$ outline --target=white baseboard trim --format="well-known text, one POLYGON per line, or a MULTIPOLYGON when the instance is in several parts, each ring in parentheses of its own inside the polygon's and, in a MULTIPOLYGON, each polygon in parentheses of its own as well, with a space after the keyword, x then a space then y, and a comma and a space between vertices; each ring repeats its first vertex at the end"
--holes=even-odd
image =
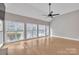
POLYGON ((52 35, 52 37, 57 37, 66 39, 70 40, 79 41, 79 39, 73 38, 62 36, 52 35))

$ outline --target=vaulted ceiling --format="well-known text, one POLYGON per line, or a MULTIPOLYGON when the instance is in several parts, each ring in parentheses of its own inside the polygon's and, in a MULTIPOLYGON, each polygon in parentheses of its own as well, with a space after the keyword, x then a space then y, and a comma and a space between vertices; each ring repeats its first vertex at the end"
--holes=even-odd
MULTIPOLYGON (((48 22, 52 19, 50 18, 49 18, 43 15, 47 15, 48 13, 48 9, 49 11, 48 7, 48 3, 5 3, 6 8, 6 12, 8 12, 20 15, 25 16, 26 16, 39 19, 40 20, 48 21, 48 22)), ((52 9, 54 12, 55 13, 59 13, 61 15, 74 11, 79 9, 79 3, 52 3, 52 9)))

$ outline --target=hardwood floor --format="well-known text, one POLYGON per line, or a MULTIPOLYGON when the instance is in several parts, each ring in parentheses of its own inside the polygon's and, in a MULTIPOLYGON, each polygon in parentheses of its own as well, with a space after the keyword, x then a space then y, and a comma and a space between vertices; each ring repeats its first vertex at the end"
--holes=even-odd
POLYGON ((8 54, 11 55, 75 55, 79 54, 79 41, 70 40, 62 38, 56 37, 50 37, 52 38, 47 37, 43 37, 43 38, 34 39, 30 40, 17 42, 5 45, 3 48, 6 48, 7 46, 8 50, 8 54))

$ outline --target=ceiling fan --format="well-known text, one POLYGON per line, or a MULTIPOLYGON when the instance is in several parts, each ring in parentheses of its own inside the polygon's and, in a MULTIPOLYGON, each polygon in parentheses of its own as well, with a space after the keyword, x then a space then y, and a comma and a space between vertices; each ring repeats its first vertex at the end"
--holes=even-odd
POLYGON ((59 14, 53 14, 53 11, 51 9, 51 3, 47 4, 49 5, 49 11, 48 15, 45 15, 45 16, 53 18, 54 16, 61 15, 59 14))

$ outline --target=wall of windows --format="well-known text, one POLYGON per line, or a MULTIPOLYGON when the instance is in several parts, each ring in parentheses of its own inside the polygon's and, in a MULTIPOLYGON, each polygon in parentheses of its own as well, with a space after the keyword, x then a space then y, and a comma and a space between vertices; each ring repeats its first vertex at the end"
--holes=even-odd
POLYGON ((22 23, 10 21, 6 21, 6 25, 5 23, 6 27, 5 25, 6 29, 6 42, 11 42, 20 40, 24 39, 24 24, 22 23))
MULTIPOLYGON (((12 42, 20 40, 24 40, 27 39, 40 37, 49 35, 49 26, 47 25, 43 25, 30 23, 26 23, 26 24, 19 22, 9 21, 5 21, 5 30, 6 28, 5 33, 5 42, 12 42)), ((2 32, 0 32, 0 35, 2 38, 1 34, 2 36, 2 32)), ((1 28, 0 31, 2 31, 1 28)))
POLYGON ((3 22, 4 21, 0 20, 0 44, 4 43, 3 42, 3 22))
POLYGON ((37 28, 37 24, 27 23, 26 26, 26 36, 27 38, 25 39, 33 38, 37 37, 37 34, 38 36, 39 37, 47 35, 46 36, 50 35, 49 34, 49 26, 42 25, 38 24, 38 30, 37 28), (38 34, 37 33, 38 31, 38 34))

